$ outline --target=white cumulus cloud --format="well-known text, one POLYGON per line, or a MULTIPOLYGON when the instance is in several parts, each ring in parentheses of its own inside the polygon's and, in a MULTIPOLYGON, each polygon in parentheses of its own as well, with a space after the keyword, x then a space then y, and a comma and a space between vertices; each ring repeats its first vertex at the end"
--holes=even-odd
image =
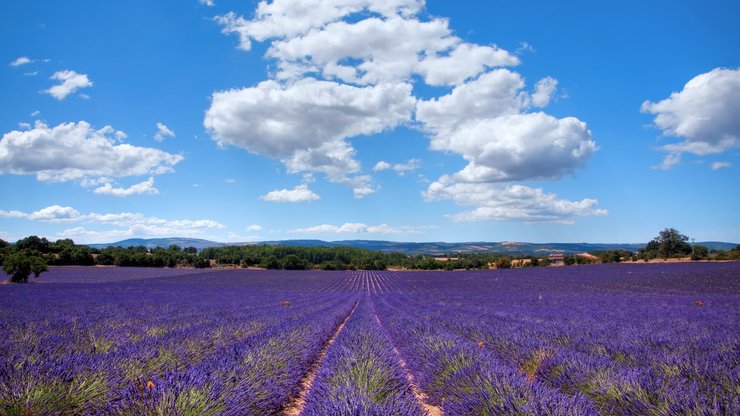
POLYGON ((506 69, 496 69, 482 75, 478 78, 467 83, 454 88, 449 94, 428 100, 420 100, 417 105, 416 119, 421 122, 426 129, 433 133, 445 133, 471 120, 486 119, 509 114, 517 114, 527 107, 529 100, 527 95, 523 90, 525 83, 520 74, 506 69))
MULTIPOLYGON (((740 73, 740 69, 717 68, 699 75, 687 82, 681 91, 672 93, 669 97, 658 102, 645 101, 641 108, 641 112, 655 115, 654 123, 666 135, 680 138, 684 141, 662 145, 662 150, 668 152, 667 159, 676 159, 681 153, 691 153, 700 156, 719 153, 740 146, 740 73)), ((664 161, 664 165, 671 165, 664 161)))
POLYGON ((22 56, 12 61, 9 65, 12 67, 16 68, 23 65, 33 62, 31 59, 25 56, 22 56))
POLYGON ((459 180, 469 182, 488 182, 519 181, 537 178, 558 178, 573 172, 584 165, 596 149, 596 145, 586 124, 575 118, 570 117, 559 119, 538 111, 538 113, 517 114, 471 121, 444 135, 437 135, 432 141, 431 149, 459 153, 470 163, 454 176, 459 180))
POLYGON ((478 221, 483 220, 572 223, 575 217, 599 215, 607 215, 607 210, 597 208, 598 200, 586 198, 580 201, 572 201, 560 199, 554 194, 546 192, 539 188, 532 188, 520 185, 481 183, 465 183, 457 182, 448 176, 443 176, 437 181, 431 184, 423 194, 427 201, 451 200, 462 206, 473 206, 472 210, 450 215, 454 221, 478 221))
POLYGON ((373 171, 380 171, 387 170, 392 168, 392 165, 389 163, 384 161, 380 161, 376 163, 377 164, 373 167, 373 171))
POLYGON ((261 225, 257 224, 251 224, 245 229, 249 232, 258 232, 262 230, 263 228, 261 225))
POLYGON ((519 64, 519 60, 508 52, 495 46, 484 46, 465 43, 460 43, 446 55, 432 55, 422 60, 418 66, 418 72, 422 74, 429 85, 459 85, 469 78, 482 73, 488 68, 492 68, 500 66, 514 66, 519 64))
POLYGON ((155 140, 159 141, 160 142, 164 140, 165 138, 169 137, 173 138, 175 137, 175 133, 169 127, 164 124, 160 122, 155 123, 157 127, 157 131, 154 136, 155 140))
POLYGON ((416 101, 411 95, 411 86, 407 84, 387 84, 370 87, 357 87, 308 78, 291 85, 283 85, 274 81, 265 81, 253 87, 214 93, 211 106, 206 113, 205 126, 220 145, 231 145, 246 149, 252 153, 281 160, 292 173, 317 171, 325 173, 333 182, 348 183, 353 179, 348 176, 360 170, 359 162, 355 161, 355 150, 345 139, 360 135, 369 135, 389 129, 409 120, 416 101))
POLYGON ((314 1, 298 0, 275 0, 271 2, 260 1, 254 14, 254 19, 248 20, 241 17, 232 12, 216 19, 223 27, 224 33, 235 33, 239 35, 241 49, 250 50, 252 40, 261 41, 271 38, 279 38, 292 37, 303 34, 312 29, 322 27, 328 23, 337 21, 347 16, 365 10, 387 16, 404 15, 410 15, 420 10, 424 4, 424 0, 335 0, 331 1, 321 0, 314 1))
POLYGON ((108 195, 119 197, 126 197, 134 195, 152 195, 160 193, 154 184, 154 178, 152 176, 147 180, 133 185, 127 188, 114 187, 110 182, 108 182, 92 191, 97 194, 108 195))
POLYGON ((63 222, 76 221, 80 218, 80 213, 72 207, 63 207, 58 205, 54 205, 33 212, 27 215, 24 215, 27 219, 48 222, 63 222))
POLYGON ((54 205, 29 213, 18 211, 8 211, 0 210, 0 217, 21 218, 32 221, 64 223, 77 223, 82 224, 65 230, 58 235, 63 238, 70 238, 87 243, 102 242, 110 242, 126 238, 141 237, 169 237, 173 236, 194 237, 207 237, 207 233, 212 230, 225 228, 223 224, 209 219, 201 219, 197 220, 183 219, 170 220, 138 213, 125 212, 117 213, 92 213, 84 214, 69 206, 54 205), (119 227, 112 229, 99 227, 112 227, 119 227))
POLYGON ((549 103, 553 94, 557 88, 558 81, 551 77, 545 77, 537 82, 535 85, 535 90, 532 95, 532 103, 534 106, 542 108, 548 106, 549 103))
POLYGON ((215 4, 214 0, 199 0, 199 4, 200 3, 206 6, 211 7, 215 6, 215 4))
POLYGON ((483 72, 488 68, 517 65, 520 61, 508 52, 495 46, 478 45, 466 43, 452 34, 446 19, 435 19, 424 21, 397 16, 387 18, 371 17, 353 23, 342 21, 331 23, 320 29, 312 30, 306 34, 283 40, 274 40, 267 56, 277 60, 279 69, 278 78, 291 78, 308 73, 320 73, 323 77, 358 84, 373 84, 406 80, 414 74, 420 74, 428 85, 456 85, 483 72), (349 64, 348 60, 354 60, 355 64, 349 64))
POLYGON ((93 82, 89 80, 88 76, 85 74, 79 74, 72 70, 62 70, 54 73, 51 78, 53 80, 61 81, 61 83, 53 86, 43 92, 50 94, 54 98, 58 100, 62 100, 80 88, 87 88, 93 86, 93 82))
POLYGON ((415 103, 409 84, 395 84, 361 88, 308 78, 287 86, 271 81, 265 81, 253 87, 214 93, 211 106, 206 113, 205 125, 213 134, 215 140, 222 145, 232 145, 244 148, 256 154, 278 158, 288 158, 298 150, 314 149, 325 143, 360 135, 374 134, 395 126, 409 119, 415 103))
POLYGON ((0 210, 0 217, 5 218, 26 218, 27 214, 23 212, 15 210, 9 210, 11 211, 4 210, 0 210))
POLYGON ((46 182, 58 182, 76 180, 84 181, 104 177, 120 177, 163 174, 173 171, 173 166, 184 159, 181 155, 171 154, 157 149, 135 146, 121 142, 125 134, 108 126, 96 130, 87 122, 82 121, 75 123, 65 123, 50 127, 38 121, 32 129, 23 131, 14 131, 4 134, 0 142, 0 173, 8 173, 20 175, 35 174, 38 180, 46 182))
POLYGON ((319 195, 310 190, 307 184, 301 184, 292 189, 284 189, 271 191, 259 198, 268 202, 290 203, 299 202, 308 202, 318 200, 320 199, 319 195))
POLYGON ((399 175, 403 176, 407 172, 412 171, 418 169, 421 165, 421 161, 414 158, 405 163, 401 163, 391 164, 384 161, 380 161, 373 167, 373 171, 377 171, 392 170, 396 171, 399 175))
MULTIPOLYGON (((248 51, 254 42, 269 42, 265 57, 270 63, 270 79, 251 87, 214 93, 204 124, 218 144, 238 146, 256 154, 282 160, 289 173, 323 172, 331 182, 348 184, 358 198, 378 190, 369 175, 364 175, 350 140, 355 137, 371 135, 413 123, 429 135, 432 150, 457 154, 469 163, 463 170, 439 178, 447 188, 459 185, 455 194, 475 190, 472 184, 522 191, 510 183, 535 179, 558 179, 583 167, 598 148, 585 122, 574 117, 556 118, 539 110, 549 105, 558 87, 558 80, 545 76, 527 90, 524 78, 512 69, 521 63, 519 57, 491 43, 479 44, 464 41, 450 28, 448 19, 425 15, 423 0, 277 0, 260 2, 253 16, 246 18, 230 12, 216 19, 226 33, 238 34, 241 48, 248 51), (448 94, 420 100, 413 95, 415 87, 421 84, 453 87, 448 94)), ((589 198, 570 205, 583 207, 578 215, 552 209, 549 218, 569 219, 581 215, 600 215, 589 198)), ((371 169, 375 172, 392 169, 401 174, 419 168, 418 158, 405 163, 379 162, 371 169)), ((568 205, 553 195, 537 189, 534 195, 551 205, 568 205)), ((534 50, 525 42, 518 52, 534 50)), ((448 197, 461 204, 461 198, 448 197)), ((445 199, 441 196, 426 200, 445 199)))

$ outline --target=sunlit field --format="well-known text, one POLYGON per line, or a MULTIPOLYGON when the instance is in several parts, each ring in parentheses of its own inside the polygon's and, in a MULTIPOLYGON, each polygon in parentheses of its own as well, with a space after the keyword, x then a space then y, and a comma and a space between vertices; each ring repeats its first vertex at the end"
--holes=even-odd
POLYGON ((117 415, 503 415, 740 415, 740 263, 720 263, 599 265, 460 272, 366 272, 152 269, 53 267, 32 284, 0 286, 0 415, 112 414, 117 415))

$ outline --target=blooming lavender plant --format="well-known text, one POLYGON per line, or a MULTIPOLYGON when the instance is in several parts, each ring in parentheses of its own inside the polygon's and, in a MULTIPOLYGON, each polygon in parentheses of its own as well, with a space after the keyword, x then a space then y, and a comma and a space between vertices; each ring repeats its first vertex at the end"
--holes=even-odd
POLYGON ((198 271, 97 268, 53 268, 43 278, 48 284, 0 285, 0 415, 270 415, 287 413, 301 396, 306 402, 297 414, 380 415, 444 414, 449 415, 740 415, 740 305, 740 263, 692 264, 626 264, 441 273, 417 272, 359 272, 218 270, 198 271), (310 374, 317 376, 308 388, 306 381, 310 374))

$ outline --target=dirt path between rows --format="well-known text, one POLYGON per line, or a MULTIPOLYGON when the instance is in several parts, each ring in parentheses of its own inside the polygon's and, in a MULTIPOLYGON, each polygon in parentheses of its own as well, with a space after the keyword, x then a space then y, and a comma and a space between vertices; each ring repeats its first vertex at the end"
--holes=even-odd
POLYGON ((300 382, 301 390, 298 396, 289 402, 283 409, 280 414, 282 416, 299 416, 303 411, 305 403, 314 381, 330 346, 334 343, 338 335, 339 335, 359 304, 359 299, 354 305, 352 309, 343 320, 335 329, 328 341, 324 345, 310 366, 309 370, 300 382))
POLYGON ((374 312, 375 319, 383 331, 386 335, 387 340, 391 346, 394 353, 401 367, 405 373, 407 381, 411 387, 412 393, 415 397, 421 408, 426 412, 427 416, 443 416, 444 412, 440 407, 433 405, 428 402, 428 397, 420 388, 416 383, 413 375, 399 351, 395 346, 392 341, 389 334, 385 329, 376 312, 374 312))

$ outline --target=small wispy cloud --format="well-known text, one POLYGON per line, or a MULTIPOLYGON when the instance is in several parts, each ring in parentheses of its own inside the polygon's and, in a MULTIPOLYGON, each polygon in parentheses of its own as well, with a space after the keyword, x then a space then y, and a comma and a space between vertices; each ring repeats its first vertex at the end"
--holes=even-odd
POLYGON ((174 139, 175 135, 174 131, 169 128, 164 124, 160 122, 157 122, 156 125, 157 127, 157 131, 154 136, 155 140, 160 142, 164 140, 165 138, 170 137, 174 139))
POLYGON ((80 88, 87 88, 93 86, 93 82, 89 80, 87 74, 79 74, 72 70, 65 70, 54 73, 50 79, 60 81, 61 83, 53 86, 46 90, 41 91, 50 95, 57 100, 62 100, 80 88))
POLYGON ((92 191, 97 194, 114 196, 119 197, 126 197, 134 195, 154 195, 160 193, 154 184, 154 178, 150 177, 149 179, 140 183, 131 186, 127 188, 115 187, 109 182, 108 182, 92 191))
POLYGON ((384 161, 380 161, 373 167, 373 171, 395 170, 401 177, 407 172, 412 171, 418 169, 421 165, 421 161, 418 159, 411 159, 406 163, 401 163, 391 164, 384 161))
POLYGON ((526 41, 522 41, 524 42, 520 42, 519 46, 515 51, 516 54, 521 54, 525 52, 533 53, 536 52, 536 49, 526 41))
POLYGON ((290 232, 304 234, 418 234, 426 229, 437 228, 433 226, 422 226, 418 227, 406 226, 391 226, 387 224, 371 225, 367 225, 363 223, 345 223, 341 225, 323 224, 315 226, 290 230, 290 232))
POLYGON ((25 56, 21 56, 10 63, 9 66, 16 68, 23 65, 29 64, 30 63, 34 61, 25 56))
POLYGON ((664 170, 669 170, 676 165, 680 163, 682 158, 680 153, 668 153, 659 165, 653 166, 653 169, 664 170))
POLYGON ((718 161, 713 163, 712 162, 711 168, 716 171, 722 169, 731 167, 733 165, 731 162, 723 161, 718 161))

